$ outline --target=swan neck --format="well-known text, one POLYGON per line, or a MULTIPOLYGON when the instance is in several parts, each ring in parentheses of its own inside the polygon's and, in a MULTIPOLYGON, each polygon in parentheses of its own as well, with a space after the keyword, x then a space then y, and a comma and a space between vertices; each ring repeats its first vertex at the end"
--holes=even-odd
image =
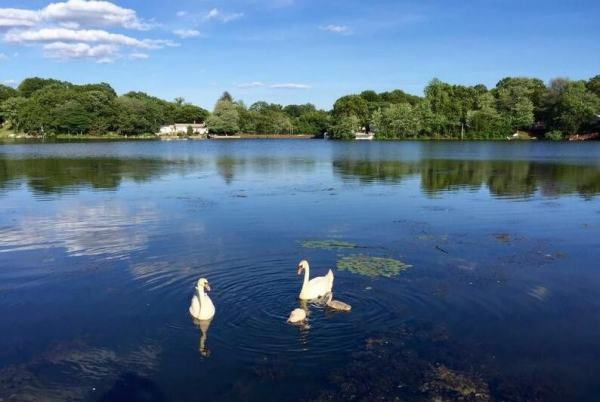
POLYGON ((304 272, 304 285, 306 285, 309 281, 309 272, 310 268, 307 262, 304 272))

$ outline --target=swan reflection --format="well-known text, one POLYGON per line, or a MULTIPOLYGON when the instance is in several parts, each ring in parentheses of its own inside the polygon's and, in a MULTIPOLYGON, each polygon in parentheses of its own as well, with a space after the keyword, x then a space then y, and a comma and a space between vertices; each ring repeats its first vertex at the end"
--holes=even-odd
POLYGON ((213 319, 207 320, 199 320, 195 318, 192 318, 195 326, 199 328, 201 335, 199 341, 198 351, 204 358, 208 358, 212 352, 207 348, 206 344, 208 332, 210 326, 213 319))

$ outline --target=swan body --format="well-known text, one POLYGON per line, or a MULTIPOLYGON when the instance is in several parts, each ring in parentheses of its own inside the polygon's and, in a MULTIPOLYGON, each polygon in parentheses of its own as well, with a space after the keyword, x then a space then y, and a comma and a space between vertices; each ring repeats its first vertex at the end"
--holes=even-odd
POLYGON ((332 293, 329 293, 326 304, 326 306, 334 310, 341 311, 350 311, 352 307, 348 304, 337 300, 332 300, 333 296, 332 293))
POLYGON ((196 292, 193 297, 189 309, 191 315, 198 320, 209 320, 213 318, 215 313, 215 308, 210 298, 206 293, 206 291, 210 291, 210 287, 207 280, 204 277, 198 280, 196 288, 196 292))
POLYGON ((309 280, 310 272, 310 268, 308 263, 306 260, 302 260, 298 265, 298 276, 304 270, 304 279, 299 298, 302 300, 312 300, 325 295, 330 292, 332 289, 334 277, 333 273, 330 269, 325 276, 315 277, 309 280))
POLYGON ((289 323, 298 323, 303 322, 306 318, 306 311, 303 309, 297 308, 292 311, 287 321, 289 323))

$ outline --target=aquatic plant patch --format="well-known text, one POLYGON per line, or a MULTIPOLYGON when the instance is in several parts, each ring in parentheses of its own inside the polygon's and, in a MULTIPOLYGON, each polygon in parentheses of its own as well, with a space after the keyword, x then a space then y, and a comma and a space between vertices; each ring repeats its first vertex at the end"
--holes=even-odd
POLYGON ((353 273, 374 278, 377 277, 386 277, 388 278, 396 276, 407 269, 413 266, 398 260, 389 258, 377 257, 362 255, 352 255, 341 258, 337 263, 337 268, 341 270, 346 270, 353 273))
POLYGON ((359 247, 355 244, 343 241, 335 240, 329 239, 331 240, 306 240, 300 242, 302 247, 305 248, 315 249, 328 250, 353 249, 359 247))

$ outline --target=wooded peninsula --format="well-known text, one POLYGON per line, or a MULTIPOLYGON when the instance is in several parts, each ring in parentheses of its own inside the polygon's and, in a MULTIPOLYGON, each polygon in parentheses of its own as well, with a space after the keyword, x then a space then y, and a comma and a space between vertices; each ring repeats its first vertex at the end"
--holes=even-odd
POLYGON ((327 132, 333 139, 352 139, 357 131, 373 132, 380 139, 503 139, 518 132, 539 138, 559 140, 575 134, 595 133, 600 131, 600 74, 588 80, 553 79, 547 84, 536 78, 510 77, 500 80, 492 90, 483 85, 467 86, 449 84, 434 78, 426 87, 423 96, 411 95, 399 89, 380 93, 370 90, 338 98, 331 111, 322 110, 309 103, 286 106, 260 101, 248 106, 225 92, 216 103, 212 112, 178 98, 173 101, 166 101, 142 92, 129 92, 119 96, 108 83, 79 85, 52 79, 32 78, 24 79, 17 88, 0 85, 0 135, 11 133, 50 137, 62 134, 78 136, 138 136, 157 133, 161 126, 176 123, 204 122, 210 133, 228 135, 240 133, 251 134, 322 135, 327 132))

